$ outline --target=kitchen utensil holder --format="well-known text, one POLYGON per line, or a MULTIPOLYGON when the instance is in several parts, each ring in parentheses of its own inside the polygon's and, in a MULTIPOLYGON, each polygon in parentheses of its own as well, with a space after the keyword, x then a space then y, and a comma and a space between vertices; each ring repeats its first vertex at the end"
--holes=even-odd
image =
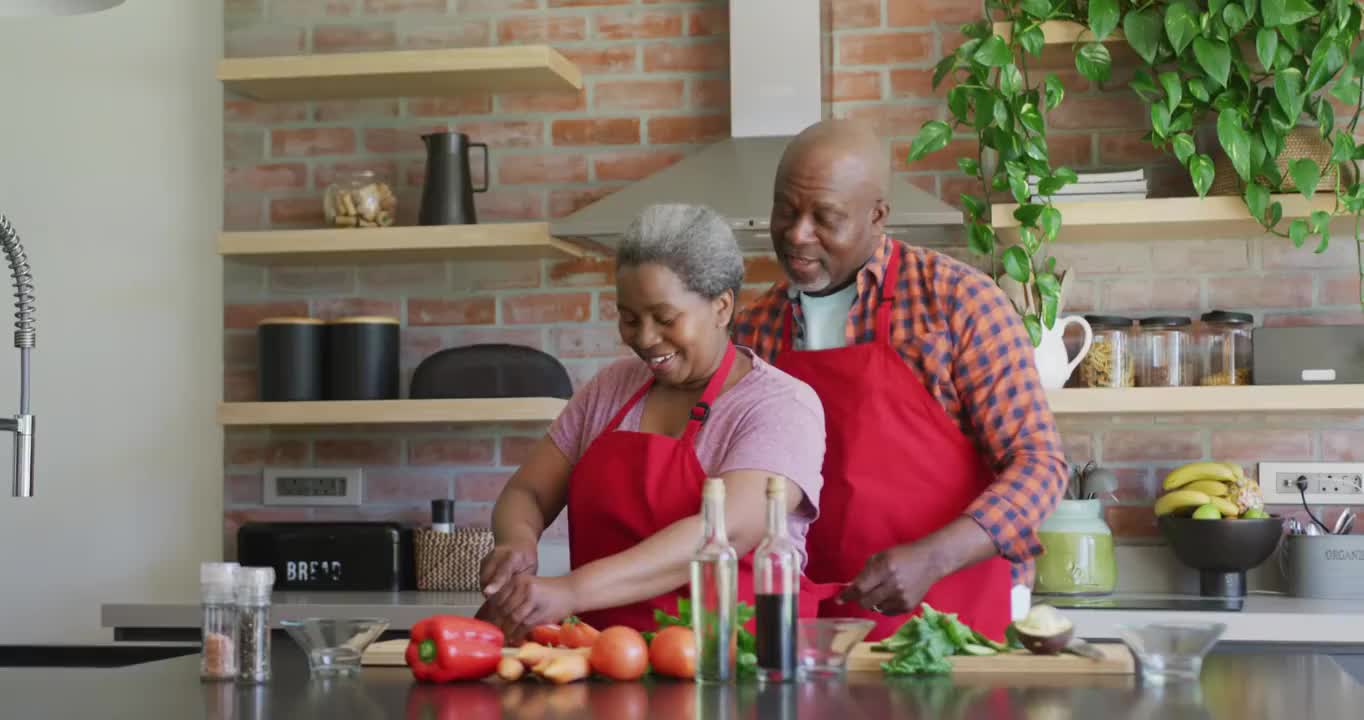
POLYGON ((1290 535, 1285 537, 1281 560, 1281 569, 1284 573, 1288 595, 1296 597, 1339 599, 1364 599, 1364 574, 1360 570, 1364 565, 1364 535, 1322 535, 1318 536, 1290 535))
POLYGON ((418 591, 452 591, 473 592, 481 590, 479 576, 481 561, 495 547, 492 530, 484 528, 458 528, 449 533, 420 528, 414 531, 414 550, 418 591))

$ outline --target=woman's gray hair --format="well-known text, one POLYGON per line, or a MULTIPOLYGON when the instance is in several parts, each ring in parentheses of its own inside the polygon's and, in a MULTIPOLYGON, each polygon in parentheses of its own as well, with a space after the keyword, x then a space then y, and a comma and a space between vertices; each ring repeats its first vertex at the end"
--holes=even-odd
POLYGON ((629 224, 616 255, 617 267, 634 267, 646 263, 654 263, 664 266, 676 274, 689 289, 708 299, 718 298, 727 290, 732 291, 736 304, 744 273, 744 262, 731 227, 720 214, 706 206, 683 204, 656 204, 646 208, 629 224))

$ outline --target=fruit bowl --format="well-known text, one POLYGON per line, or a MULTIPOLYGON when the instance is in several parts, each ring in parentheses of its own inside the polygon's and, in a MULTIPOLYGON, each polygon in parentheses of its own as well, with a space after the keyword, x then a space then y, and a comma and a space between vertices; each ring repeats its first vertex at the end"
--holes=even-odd
POLYGON ((1166 515, 1158 519, 1159 529, 1182 563, 1200 572, 1200 593, 1205 596, 1224 597, 1243 597, 1246 593, 1246 571, 1260 565, 1275 551, 1283 535, 1283 524, 1280 518, 1206 520, 1166 515))

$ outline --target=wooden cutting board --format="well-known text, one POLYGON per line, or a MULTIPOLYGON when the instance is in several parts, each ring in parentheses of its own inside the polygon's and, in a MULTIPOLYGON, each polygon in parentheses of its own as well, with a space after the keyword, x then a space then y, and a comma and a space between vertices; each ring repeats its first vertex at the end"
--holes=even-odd
POLYGON ((366 650, 362 656, 362 666, 405 666, 405 652, 410 640, 403 638, 372 643, 366 650))
MULTIPOLYGON (((954 673, 1002 673, 1121 674, 1134 674, 1136 670, 1135 660, 1126 646, 1120 643, 1095 643, 1096 647, 1106 656, 1103 662, 1070 654, 1042 656, 1022 651, 985 657, 957 656, 951 658, 954 673)), ((362 664, 372 666, 405 666, 404 655, 408 642, 405 638, 373 643, 362 656, 362 664)), ((848 658, 848 672, 881 672, 880 664, 891 658, 891 654, 871 652, 875 643, 863 642, 855 646, 848 658)))
MULTIPOLYGON (((1122 643, 1093 643, 1106 657, 1101 661, 1070 654, 1046 656, 1019 651, 991 656, 955 656, 950 658, 954 673, 996 673, 1133 674, 1136 670, 1136 663, 1129 649, 1122 643)), ((892 658, 892 654, 871 652, 875 643, 863 642, 855 646, 848 658, 848 672, 879 672, 881 663, 892 658)))

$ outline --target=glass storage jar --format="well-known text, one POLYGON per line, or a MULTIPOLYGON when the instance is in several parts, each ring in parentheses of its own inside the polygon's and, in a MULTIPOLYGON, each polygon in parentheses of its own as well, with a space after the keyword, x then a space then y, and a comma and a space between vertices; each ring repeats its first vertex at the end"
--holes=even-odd
POLYGON ((1130 332, 1133 321, 1128 317, 1105 315, 1085 315, 1085 319, 1090 325, 1093 336, 1090 348, 1079 367, 1079 383, 1080 387, 1103 388, 1135 387, 1135 355, 1130 332))
POLYGON ((1251 385, 1251 373, 1253 316, 1247 313, 1219 311, 1202 314, 1199 347, 1201 362, 1200 385, 1251 385))
POLYGON ((1186 316, 1159 316, 1141 319, 1140 326, 1137 377, 1138 385, 1144 387, 1170 387, 1195 385, 1197 370, 1196 355, 1191 331, 1192 321, 1186 316))
POLYGON ((393 225, 397 209, 397 200, 390 186, 370 170, 339 171, 335 180, 326 187, 323 200, 325 220, 328 224, 336 227, 359 228, 387 227, 393 225))
POLYGON ((1118 575, 1112 531, 1105 521, 1103 505, 1098 499, 1060 501, 1054 511, 1039 527, 1036 536, 1045 551, 1036 560, 1034 593, 1040 595, 1105 595, 1114 592, 1118 575))

